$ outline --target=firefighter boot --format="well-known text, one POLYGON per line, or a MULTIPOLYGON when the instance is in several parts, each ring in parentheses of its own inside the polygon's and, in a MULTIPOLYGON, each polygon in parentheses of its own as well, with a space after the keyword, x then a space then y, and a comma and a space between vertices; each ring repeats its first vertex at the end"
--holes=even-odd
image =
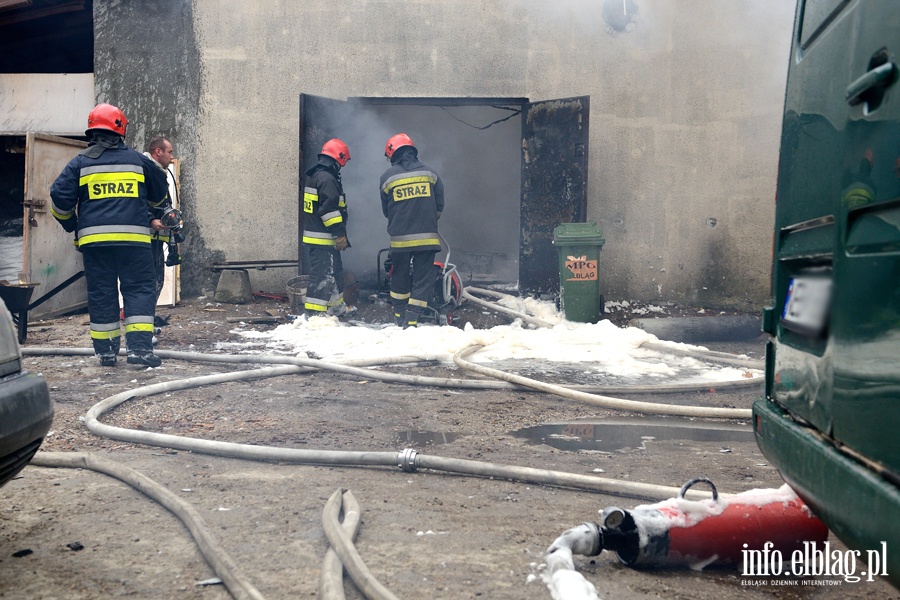
POLYGON ((108 367, 116 366, 117 362, 117 357, 120 347, 120 339, 117 337, 110 340, 108 349, 98 353, 101 366, 108 367))
POLYGON ((411 328, 416 328, 418 324, 419 319, 422 315, 418 309, 418 307, 413 305, 408 307, 406 311, 406 321, 403 326, 404 329, 411 328))
POLYGON ((127 363, 139 365, 154 368, 161 366, 161 359, 150 351, 129 351, 127 358, 127 363))
POLYGON ((336 316, 339 318, 343 317, 348 311, 348 307, 345 303, 343 297, 339 295, 333 295, 327 306, 326 314, 330 316, 336 316))

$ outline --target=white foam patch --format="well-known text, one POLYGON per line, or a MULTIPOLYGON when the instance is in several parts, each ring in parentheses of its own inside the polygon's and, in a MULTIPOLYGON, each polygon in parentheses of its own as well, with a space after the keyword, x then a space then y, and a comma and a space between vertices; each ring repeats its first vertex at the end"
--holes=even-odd
MULTIPOLYGON (((405 330, 392 325, 348 324, 329 316, 300 317, 293 322, 268 331, 233 330, 247 340, 246 352, 279 353, 300 356, 314 355, 325 361, 336 362, 348 360, 415 356, 450 364, 455 353, 471 345, 482 345, 481 349, 466 358, 472 362, 486 363, 510 360, 588 363, 591 370, 625 378, 658 377, 662 381, 677 379, 681 382, 715 382, 739 380, 749 375, 760 376, 762 372, 704 363, 693 358, 673 355, 666 356, 640 347, 646 342, 659 342, 658 338, 638 328, 620 328, 606 320, 595 324, 570 322, 562 318, 553 303, 526 298, 511 298, 512 309, 528 312, 556 325, 551 328, 532 328, 519 321, 486 329, 476 329, 469 324, 463 328, 425 325, 405 330)), ((700 349, 678 343, 676 347, 700 349)))

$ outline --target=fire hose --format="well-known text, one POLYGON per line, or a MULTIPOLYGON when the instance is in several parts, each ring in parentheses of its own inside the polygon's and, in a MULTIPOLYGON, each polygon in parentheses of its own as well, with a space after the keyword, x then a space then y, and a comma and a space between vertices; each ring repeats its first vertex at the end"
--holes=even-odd
POLYGON ((465 356, 483 347, 479 345, 472 345, 456 353, 453 358, 455 363, 462 368, 501 379, 540 391, 612 409, 677 416, 742 419, 749 419, 752 415, 751 409, 714 408, 691 406, 683 406, 643 402, 597 395, 542 382, 475 364, 465 360, 465 356))
MULTIPOLYGON (((342 491, 341 496, 341 503, 339 507, 331 506, 336 503, 333 495, 322 515, 323 525, 327 533, 332 528, 335 533, 340 526, 340 536, 335 535, 336 539, 349 550, 358 531, 361 512, 358 503, 350 490, 342 491), (343 520, 339 520, 342 512, 343 520)), ((319 596, 326 600, 344 600, 343 587, 343 574, 344 566, 338 553, 334 548, 330 547, 326 554, 320 574, 319 585, 319 596)), ((362 585, 358 584, 361 589, 362 585)))
MULTIPOLYGON (((400 600, 386 588, 370 573, 352 544, 352 539, 338 523, 339 512, 342 504, 350 510, 350 525, 355 530, 354 521, 358 522, 358 504, 354 507, 355 501, 351 494, 349 498, 343 498, 350 493, 339 488, 330 498, 323 513, 322 520, 324 530, 332 546, 329 552, 333 551, 339 557, 342 564, 365 597, 374 600, 400 600), (355 508, 356 516, 352 515, 355 508)), ((337 569, 337 564, 332 568, 337 569)))
MULTIPOLYGON (((603 526, 588 522, 566 531, 545 552, 546 571, 541 575, 554 598, 573 600, 599 600, 595 587, 575 569, 573 554, 596 557, 605 549, 616 552, 621 562, 630 566, 686 565, 695 568, 715 563, 737 563, 740 551, 739 540, 746 542, 745 547, 756 549, 770 542, 782 551, 790 552, 806 541, 824 541, 829 533, 826 526, 810 512, 789 488, 762 506, 749 507, 740 501, 751 502, 748 498, 720 503, 713 483, 703 479, 713 488, 712 504, 693 503, 691 509, 694 520, 688 519, 680 506, 671 504, 678 501, 685 503, 684 494, 695 481, 686 483, 675 499, 648 506, 639 506, 631 512, 612 507, 603 512, 603 526)), ((479 347, 472 346, 457 353, 453 361, 462 368, 535 389, 610 408, 630 411, 632 401, 593 395, 530 380, 465 361, 465 356, 479 347)), ((479 299, 470 292, 475 292, 509 302, 515 297, 482 288, 467 288, 462 295, 477 304, 519 319, 536 327, 555 327, 551 323, 504 306, 479 299)), ((745 367, 762 368, 764 364, 727 354, 708 351, 698 352, 664 344, 645 342, 642 347, 745 367)), ((696 416, 730 416, 734 418, 750 418, 752 411, 743 409, 710 409, 657 404, 643 408, 662 414, 696 416)))
MULTIPOLYGON (((174 390, 226 382, 326 370, 386 381, 453 387, 490 388, 497 383, 503 389, 524 387, 561 395, 577 392, 575 399, 588 400, 577 395, 587 393, 572 388, 586 386, 553 386, 515 376, 507 382, 407 376, 370 370, 361 367, 423 360, 423 356, 342 364, 291 357, 230 356, 164 351, 157 351, 160 357, 226 363, 281 364, 286 366, 219 374, 156 384, 112 396, 98 403, 89 410, 85 418, 89 430, 101 436, 138 443, 254 460, 272 460, 297 463, 380 466, 396 466, 410 473, 420 468, 486 477, 492 477, 575 488, 624 496, 658 499, 671 497, 674 488, 529 468, 420 455, 416 450, 406 449, 400 452, 347 452, 285 449, 236 444, 109 427, 98 422, 103 413, 128 400, 174 390)), ((228 559, 218 559, 219 568, 208 558, 235 598, 257 598, 252 587, 244 590, 239 575, 221 575, 228 570, 228 559)), ((90 349, 23 348, 23 355, 93 355, 90 349)), ((627 403, 612 408, 649 412, 668 405, 613 399, 627 403)), ((51 456, 39 453, 33 464, 45 466, 73 466, 51 456)), ((458 352, 459 363, 468 363, 461 358, 477 349, 470 346, 458 352)), ((718 418, 746 418, 740 413, 715 413, 718 418)), ((89 466, 95 462, 73 457, 79 466, 89 466)), ((186 524, 191 531, 202 538, 202 528, 186 524)), ((660 392, 660 386, 643 386, 651 391, 660 392)), ((499 372, 488 370, 487 374, 493 377, 499 372)), ((152 486, 144 485, 137 488, 144 491, 152 486)), ((335 587, 322 582, 323 589, 335 587)), ((752 386, 758 382, 740 382, 752 386)), ((709 409, 717 411, 734 409, 709 409)))
POLYGON ((31 465, 52 468, 85 468, 111 476, 132 486, 163 506, 176 516, 188 529, 205 559, 213 569, 236 600, 262 600, 263 596, 240 571, 236 563, 215 539, 197 510, 164 487, 135 470, 103 457, 96 453, 68 452, 46 452, 42 451, 37 453, 31 461, 31 465))
MULTIPOLYGON (((658 499, 669 497, 675 488, 663 486, 554 471, 457 459, 423 456, 411 448, 398 452, 362 452, 294 449, 222 442, 114 427, 98 422, 102 415, 127 401, 162 393, 233 381, 248 380, 310 372, 316 369, 289 365, 202 376, 154 384, 119 393, 98 402, 85 414, 85 424, 90 431, 103 437, 147 445, 250 460, 288 462, 298 464, 325 464, 349 466, 384 466, 397 467, 407 472, 415 472, 420 468, 481 477, 488 477, 558 486, 632 497, 658 499)), ((233 562, 208 535, 202 521, 183 508, 180 500, 161 494, 152 481, 124 467, 118 468, 79 453, 71 457, 64 453, 38 452, 32 462, 34 466, 88 468, 111 475, 132 485, 166 507, 185 524, 203 550, 203 554, 236 599, 259 598, 233 567, 233 562)), ((23 348, 23 355, 91 355, 91 349, 23 348)), ((181 359, 204 361, 217 357, 224 362, 259 362, 260 357, 204 355, 189 353, 177 353, 181 359)), ((357 364, 375 364, 380 361, 358 361, 357 364)), ((367 575, 361 570, 358 575, 363 582, 367 575)), ((356 582, 358 586, 366 587, 370 584, 356 582)))
MULTIPOLYGON (((477 379, 442 378, 425 376, 416 376, 372 370, 360 367, 395 364, 432 362, 437 358, 433 356, 382 358, 375 361, 348 361, 344 363, 333 363, 316 359, 307 359, 289 356, 227 355, 159 350, 154 353, 163 358, 216 363, 237 364, 281 364, 307 368, 297 373, 325 370, 387 382, 459 389, 488 389, 499 390, 532 389, 531 385, 521 385, 505 381, 477 379)), ((565 389, 586 392, 628 393, 645 394, 676 393, 709 390, 709 383, 669 383, 653 385, 602 385, 576 385, 556 386, 565 389)), ((22 348, 23 355, 37 356, 64 355, 94 356, 94 351, 89 348, 66 349, 47 347, 22 348)), ((716 388, 731 390, 758 386, 761 378, 747 378, 741 380, 716 382, 716 388)), ((643 412, 636 404, 631 410, 643 412)), ((123 349, 119 355, 126 354, 123 349)))

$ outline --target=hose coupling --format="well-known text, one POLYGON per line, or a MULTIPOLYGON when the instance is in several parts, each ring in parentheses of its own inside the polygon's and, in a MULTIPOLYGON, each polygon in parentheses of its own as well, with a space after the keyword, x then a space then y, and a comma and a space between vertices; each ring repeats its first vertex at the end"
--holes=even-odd
POLYGON ((592 543, 591 548, 583 555, 588 556, 598 556, 604 549, 604 536, 603 531, 597 523, 593 522, 586 522, 582 525, 586 527, 589 533, 589 538, 592 543))
POLYGON ((411 448, 407 448, 398 453, 398 467, 405 472, 416 472, 417 468, 416 462, 418 454, 417 450, 411 448))

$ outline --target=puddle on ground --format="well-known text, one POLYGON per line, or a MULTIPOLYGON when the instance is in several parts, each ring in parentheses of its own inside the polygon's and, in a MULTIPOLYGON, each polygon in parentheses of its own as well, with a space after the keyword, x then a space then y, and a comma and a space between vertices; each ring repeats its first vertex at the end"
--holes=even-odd
POLYGON ((709 422, 671 417, 667 418, 615 418, 536 426, 512 432, 515 437, 524 438, 531 444, 545 444, 564 451, 589 451, 612 452, 643 447, 648 440, 675 440, 707 442, 755 442, 752 426, 729 423, 709 422))
MULTIPOLYGON (((694 441, 703 442, 756 442, 750 424, 714 422, 675 417, 661 418, 633 418, 621 417, 601 420, 542 425, 511 432, 513 436, 524 439, 530 444, 545 444, 564 451, 588 451, 613 452, 644 447, 645 442, 656 440, 694 441)), ((459 438, 461 434, 444 432, 407 430, 396 434, 393 442, 400 446, 420 448, 450 443, 459 438)))

